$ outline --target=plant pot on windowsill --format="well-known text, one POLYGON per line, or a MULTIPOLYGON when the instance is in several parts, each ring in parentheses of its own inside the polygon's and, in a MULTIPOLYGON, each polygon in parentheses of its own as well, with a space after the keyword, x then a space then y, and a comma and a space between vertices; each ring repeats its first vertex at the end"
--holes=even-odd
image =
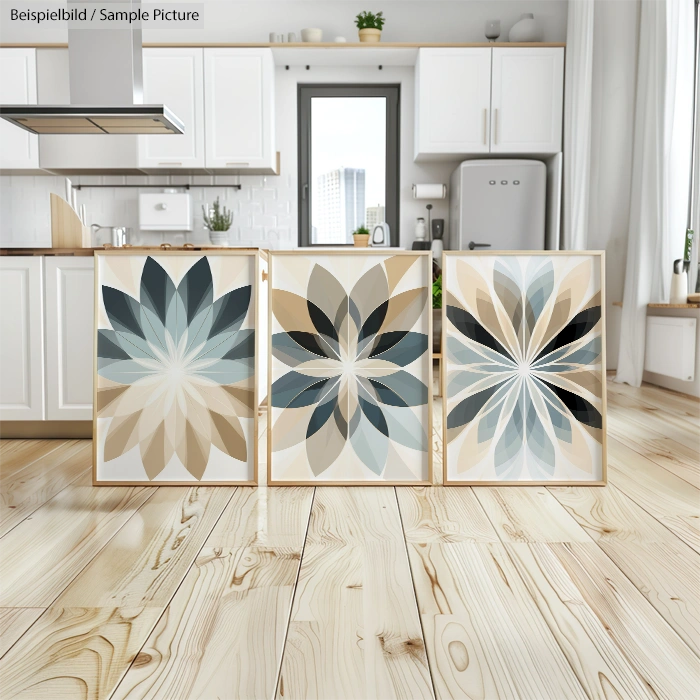
POLYGON ((379 43, 381 39, 381 30, 374 28, 365 28, 359 30, 359 36, 360 42, 365 43, 379 43))
POLYGON ((353 245, 356 247, 369 247, 369 242, 370 234, 353 234, 353 245))

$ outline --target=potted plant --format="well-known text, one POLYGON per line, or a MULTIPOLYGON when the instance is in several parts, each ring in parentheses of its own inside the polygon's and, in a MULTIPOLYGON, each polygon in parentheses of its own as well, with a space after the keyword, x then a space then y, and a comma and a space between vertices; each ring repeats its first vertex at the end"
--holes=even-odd
POLYGON ((382 10, 376 14, 366 11, 359 13, 356 17, 356 25, 359 31, 359 36, 360 42, 367 43, 378 43, 381 38, 381 32, 385 21, 382 10))
POLYGON ((355 247, 368 247, 369 244, 370 232, 364 225, 359 227, 353 233, 353 243, 355 247))
POLYGON ((213 245, 224 246, 228 244, 228 232, 232 223, 232 212, 225 207, 221 208, 219 196, 217 197, 212 207, 207 211, 204 205, 202 207, 204 226, 210 233, 210 240, 213 245))

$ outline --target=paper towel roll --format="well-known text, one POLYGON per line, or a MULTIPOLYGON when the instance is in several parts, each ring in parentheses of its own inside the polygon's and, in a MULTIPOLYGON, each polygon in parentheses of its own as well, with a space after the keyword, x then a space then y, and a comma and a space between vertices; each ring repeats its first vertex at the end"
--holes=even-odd
POLYGON ((446 197, 447 187, 443 184, 413 184, 413 199, 443 199, 446 197))

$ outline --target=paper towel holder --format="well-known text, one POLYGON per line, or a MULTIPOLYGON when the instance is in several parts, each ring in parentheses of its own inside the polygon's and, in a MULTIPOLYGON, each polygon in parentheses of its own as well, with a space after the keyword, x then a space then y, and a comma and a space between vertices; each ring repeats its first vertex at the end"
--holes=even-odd
POLYGON ((412 184, 412 195, 414 199, 445 199, 447 194, 447 185, 440 183, 432 183, 428 184, 412 184))

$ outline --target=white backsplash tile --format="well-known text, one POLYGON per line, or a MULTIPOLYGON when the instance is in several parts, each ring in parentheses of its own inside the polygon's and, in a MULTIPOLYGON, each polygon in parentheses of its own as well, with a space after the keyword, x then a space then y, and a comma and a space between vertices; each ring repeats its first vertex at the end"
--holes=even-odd
MULTIPOLYGON (((208 231, 204 228, 202 206, 211 206, 218 196, 234 216, 229 239, 230 245, 295 248, 297 240, 296 223, 291 217, 293 192, 287 177, 235 176, 173 176, 169 178, 154 176, 76 176, 71 178, 72 184, 115 185, 136 185, 164 183, 164 187, 190 184, 193 210, 193 231, 180 233, 169 232, 140 231, 138 219, 138 193, 158 191, 136 187, 105 187, 80 189, 77 194, 78 204, 86 206, 88 226, 95 223, 107 226, 125 226, 130 229, 129 238, 133 245, 158 245, 165 241, 177 246, 188 242, 203 244, 208 242, 208 231), (224 186, 241 183, 241 191, 224 186)), ((1 176, 0 181, 0 247, 51 247, 49 193, 65 196, 65 178, 57 176, 1 176)), ((98 231, 92 243, 99 246, 110 240, 108 231, 98 231)))

